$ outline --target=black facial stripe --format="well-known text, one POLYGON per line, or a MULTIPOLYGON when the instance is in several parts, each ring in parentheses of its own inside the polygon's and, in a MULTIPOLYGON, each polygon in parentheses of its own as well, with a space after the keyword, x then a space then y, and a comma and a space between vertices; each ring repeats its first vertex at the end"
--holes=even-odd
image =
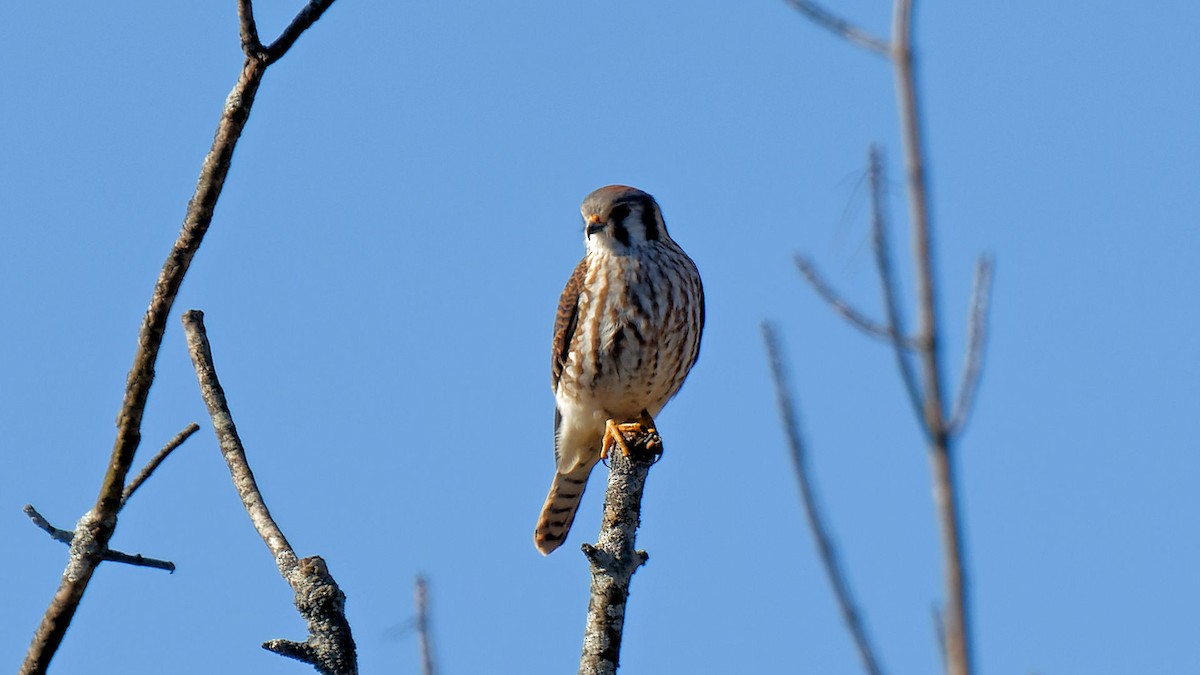
POLYGON ((645 234, 646 241, 655 241, 659 240, 660 236, 658 224, 655 214, 655 210, 648 204, 642 211, 642 222, 645 234))
POLYGON ((612 224, 612 234, 614 238, 622 244, 626 246, 630 246, 630 239, 628 231, 624 225, 623 218, 619 220, 614 217, 611 222, 612 224))

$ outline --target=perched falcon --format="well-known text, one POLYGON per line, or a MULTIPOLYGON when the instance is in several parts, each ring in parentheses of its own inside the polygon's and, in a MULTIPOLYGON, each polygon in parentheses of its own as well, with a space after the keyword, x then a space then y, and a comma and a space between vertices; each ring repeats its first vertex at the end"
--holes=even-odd
POLYGON ((607 425, 633 421, 644 415, 655 416, 680 388, 698 355, 704 321, 704 295, 696 265, 669 235, 658 205, 651 195, 629 186, 603 186, 586 197, 581 207, 586 236, 586 254, 573 272, 560 299, 553 337, 552 382, 556 403, 555 430, 556 472, 534 533, 535 546, 546 555, 565 542, 592 467, 598 462, 607 425))

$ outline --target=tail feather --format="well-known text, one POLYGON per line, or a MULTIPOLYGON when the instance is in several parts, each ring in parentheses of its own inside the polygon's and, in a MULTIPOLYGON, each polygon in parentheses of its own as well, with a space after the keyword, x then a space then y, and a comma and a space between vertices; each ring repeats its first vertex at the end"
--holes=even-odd
POLYGON ((561 545, 566 539, 582 497, 592 466, 588 465, 563 473, 556 473, 538 521, 534 535, 535 546, 543 555, 547 555, 561 545))

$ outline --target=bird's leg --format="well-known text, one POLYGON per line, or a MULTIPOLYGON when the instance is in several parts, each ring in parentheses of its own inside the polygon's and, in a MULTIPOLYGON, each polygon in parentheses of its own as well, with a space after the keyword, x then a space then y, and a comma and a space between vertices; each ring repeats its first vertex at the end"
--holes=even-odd
POLYGON ((647 411, 643 410, 637 420, 631 422, 619 423, 610 418, 606 421, 605 432, 602 442, 601 459, 607 459, 609 453, 614 445, 618 447, 626 457, 638 452, 638 454, 650 454, 656 461, 662 454, 662 441, 656 429, 653 419, 647 411), (626 438, 626 434, 632 434, 632 443, 626 438))

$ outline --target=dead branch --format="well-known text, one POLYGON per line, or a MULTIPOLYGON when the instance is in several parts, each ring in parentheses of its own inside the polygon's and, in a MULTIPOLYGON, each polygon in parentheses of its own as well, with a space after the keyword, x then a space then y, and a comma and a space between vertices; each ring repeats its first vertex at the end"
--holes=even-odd
POLYGON ((286 640, 275 640, 262 644, 266 649, 313 665, 319 672, 331 675, 353 675, 357 673, 356 648, 344 610, 345 597, 320 557, 299 559, 271 515, 257 486, 216 372, 203 321, 203 312, 189 309, 182 317, 189 352, 195 368, 202 396, 209 411, 222 453, 229 467, 234 485, 251 520, 276 562, 282 575, 294 590, 296 607, 308 623, 309 637, 303 644, 286 640))
MULTIPOLYGON (((868 149, 868 178, 871 206, 871 220, 872 246, 884 301, 888 333, 895 335, 904 335, 906 331, 904 320, 899 308, 898 285, 894 277, 888 231, 888 222, 884 201, 884 188, 886 177, 881 148, 873 144, 868 149)), ((910 353, 898 342, 893 340, 892 344, 895 359, 906 393, 918 420, 923 420, 923 405, 919 384, 910 360, 910 353)), ((922 350, 925 346, 923 339, 909 339, 907 344, 922 350)))
MULTIPOLYGON (((944 381, 945 372, 941 364, 937 293, 934 277, 934 256, 923 138, 912 45, 913 0, 894 0, 891 41, 885 45, 881 40, 865 41, 852 31, 842 29, 843 21, 822 9, 797 7, 817 24, 870 51, 887 55, 892 64, 900 119, 916 283, 918 323, 915 352, 923 375, 919 380, 903 343, 892 339, 899 371, 910 401, 929 442, 936 511, 942 538, 942 555, 945 572, 944 657, 949 675, 969 675, 972 671, 968 589, 955 466, 952 444, 967 419, 979 378, 986 335, 987 294, 990 289, 990 260, 982 263, 977 273, 963 380, 952 416, 947 420, 944 381)), ((879 197, 882 167, 877 149, 871 148, 873 220, 876 257, 888 315, 889 335, 905 335, 896 297, 898 287, 891 273, 890 255, 879 197)), ((812 4, 798 0, 786 0, 793 6, 812 4)))
POLYGON ((590 564, 592 582, 579 675, 614 675, 618 666, 630 581, 634 572, 648 560, 648 553, 635 549, 636 531, 640 524, 641 501, 648 472, 663 448, 657 432, 651 430, 634 438, 625 439, 632 452, 628 456, 616 449, 609 456, 610 472, 600 533, 596 545, 584 543, 581 547, 590 564))
POLYGON ((859 612, 853 600, 848 578, 840 564, 826 520, 818 505, 811 475, 808 469, 807 451, 796 417, 796 408, 784 367, 776 331, 769 323, 763 322, 762 330, 776 391, 777 403, 788 441, 807 523, 817 546, 819 555, 838 604, 845 624, 854 641, 864 669, 869 675, 878 675, 882 672, 859 612))
MULTIPOLYGON (((238 80, 227 99, 211 148, 204 160, 195 193, 189 202, 181 231, 164 264, 139 331, 137 348, 128 378, 123 402, 117 417, 117 433, 110 461, 95 506, 80 521, 69 561, 59 585, 35 633, 20 671, 22 675, 44 674, 67 629, 115 530, 125 491, 126 478, 140 441, 141 423, 166 322, 183 279, 208 228, 230 166, 233 152, 247 121, 259 85, 268 65, 282 57, 305 29, 318 19, 334 0, 314 0, 305 7, 266 52, 248 52, 238 80), (82 540, 94 544, 83 547, 82 540)), ((253 25, 250 0, 239 0, 242 29, 253 25)))
POLYGON ((889 343, 899 343, 904 349, 911 349, 915 346, 909 338, 895 333, 893 328, 871 319, 840 296, 816 269, 814 264, 805 256, 797 254, 794 260, 801 274, 818 295, 842 318, 865 334, 889 343))
POLYGON ((153 473, 171 453, 179 447, 193 434, 200 429, 198 424, 192 423, 174 437, 152 458, 126 487, 122 496, 122 508, 136 491, 153 473))
POLYGON ((890 56, 890 48, 886 41, 874 36, 859 28, 847 20, 808 0, 785 0, 788 4, 819 26, 826 29, 844 39, 878 55, 886 58, 890 56))
MULTIPOLYGON (((88 543, 80 548, 93 549, 96 543, 87 539, 87 528, 80 530, 78 526, 76 532, 63 530, 53 526, 31 505, 27 504, 23 509, 24 513, 30 518, 34 525, 46 532, 55 540, 74 548, 77 532, 83 532, 78 541, 88 543)), ((128 554, 105 547, 99 550, 97 554, 101 560, 165 570, 172 573, 176 570, 173 562, 145 557, 139 554, 128 554)), ((84 520, 89 519, 86 514, 84 520)))
POLYGON ((415 585, 416 623, 419 645, 422 675, 434 675, 435 671, 428 613, 428 585, 424 576, 418 574, 415 585))
POLYGON ((932 231, 928 206, 928 188, 924 166, 925 153, 912 46, 913 0, 895 0, 892 32, 893 64, 900 115, 901 136, 905 159, 908 198, 917 284, 919 334, 924 344, 920 354, 924 376, 924 420, 931 440, 930 447, 935 503, 942 541, 946 602, 944 623, 947 672, 951 675, 969 675, 973 671, 967 572, 956 476, 956 455, 952 452, 953 435, 947 423, 943 391, 944 370, 941 366, 932 231))
POLYGON ((990 256, 984 255, 978 259, 971 296, 967 334, 967 347, 965 351, 963 370, 957 396, 948 425, 951 435, 960 435, 969 419, 981 375, 987 339, 987 324, 992 278, 993 263, 990 256))

